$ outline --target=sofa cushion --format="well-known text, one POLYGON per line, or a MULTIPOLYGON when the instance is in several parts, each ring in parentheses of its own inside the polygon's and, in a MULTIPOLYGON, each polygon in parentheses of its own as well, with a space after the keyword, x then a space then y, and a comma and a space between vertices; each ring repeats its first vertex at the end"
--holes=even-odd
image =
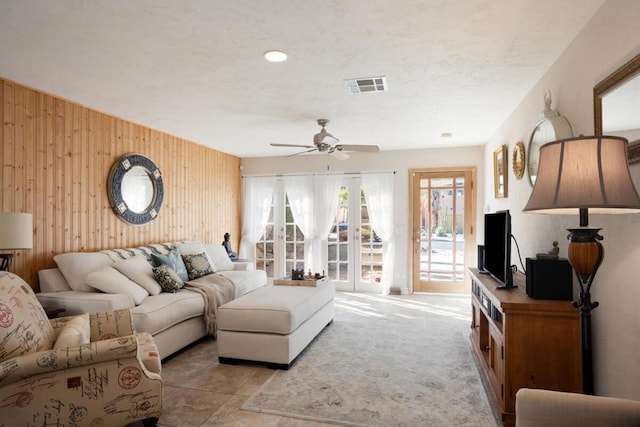
POLYGON ((149 294, 146 290, 128 278, 110 265, 105 265, 97 270, 88 274, 86 279, 86 283, 93 291, 96 289, 106 293, 115 294, 122 294, 132 296, 136 305, 140 304, 149 294))
POLYGON ((99 292, 72 291, 67 291, 40 293, 35 294, 43 306, 52 306, 66 309, 64 314, 68 316, 88 313, 105 312, 136 307, 133 299, 130 295, 118 294, 111 294, 99 292))
POLYGON ((248 271, 224 271, 217 273, 227 278, 233 282, 235 286, 235 299, 249 292, 253 291, 266 285, 267 281, 266 271, 262 270, 250 270, 248 271))
POLYGON ((0 344, 0 362, 23 355, 51 349, 55 340, 55 333, 44 310, 38 301, 30 286, 18 276, 9 272, 0 272, 0 344))
POLYGON ((158 283, 161 287, 163 292, 174 293, 178 292, 184 285, 184 283, 177 273, 166 264, 162 264, 162 265, 152 268, 154 276, 158 283))
POLYGON ((187 241, 185 242, 181 242, 175 243, 175 246, 178 250, 183 259, 185 255, 191 255, 205 253, 208 262, 215 273, 216 269, 214 262, 209 256, 203 244, 199 241, 187 241))
POLYGON ((204 323, 204 300, 200 294, 182 288, 178 293, 163 293, 154 296, 150 296, 145 299, 144 303, 130 310, 133 320, 135 328, 137 332, 147 332, 154 335, 167 329, 181 322, 194 317, 202 317, 204 323))
POLYGON ((51 292, 70 291, 72 290, 69 286, 66 280, 62 274, 59 268, 51 268, 49 269, 40 270, 38 273, 40 292, 51 292))
POLYGON ((172 249, 168 255, 152 254, 151 256, 155 266, 157 267, 163 264, 165 264, 175 271, 177 273, 181 280, 185 281, 189 280, 187 271, 182 258, 179 251, 176 248, 172 249))
POLYGON ((223 305, 218 309, 217 326, 219 330, 270 333, 286 335, 294 331, 304 322, 334 298, 335 288, 331 283, 315 287, 291 286, 266 286, 238 298, 223 305))
POLYGON ((98 252, 76 252, 74 253, 65 253, 54 256, 54 260, 72 290, 92 292, 94 291, 85 281, 88 274, 103 266, 113 264, 108 255, 98 252))
POLYGON ((55 349, 65 349, 69 347, 75 347, 87 344, 90 342, 90 323, 89 314, 87 313, 69 319, 59 333, 53 347, 55 349))
POLYGON ((145 289, 146 289, 149 295, 157 295, 162 291, 161 287, 155 279, 151 264, 146 257, 138 255, 124 260, 120 260, 112 264, 114 268, 145 289))
POLYGON ((196 254, 183 255, 183 259, 189 276, 189 280, 193 280, 206 275, 211 274, 215 272, 208 260, 205 252, 196 254))
POLYGON ((225 271, 234 270, 234 266, 233 262, 229 257, 227 252, 224 246, 220 245, 204 245, 207 253, 211 259, 214 265, 214 269, 218 272, 225 271))

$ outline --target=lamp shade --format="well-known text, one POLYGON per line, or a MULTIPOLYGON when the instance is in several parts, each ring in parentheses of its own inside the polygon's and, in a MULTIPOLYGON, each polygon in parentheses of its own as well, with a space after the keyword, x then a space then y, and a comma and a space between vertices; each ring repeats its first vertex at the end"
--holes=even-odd
POLYGON ((543 145, 540 149, 539 168, 536 182, 528 202, 524 209, 525 212, 560 214, 578 214, 580 208, 588 208, 590 213, 596 214, 609 213, 625 213, 640 212, 640 198, 632 181, 628 166, 627 153, 627 139, 611 136, 582 136, 573 138, 559 140, 543 145))
POLYGON ((28 213, 0 212, 0 249, 31 249, 33 244, 32 214, 28 213))

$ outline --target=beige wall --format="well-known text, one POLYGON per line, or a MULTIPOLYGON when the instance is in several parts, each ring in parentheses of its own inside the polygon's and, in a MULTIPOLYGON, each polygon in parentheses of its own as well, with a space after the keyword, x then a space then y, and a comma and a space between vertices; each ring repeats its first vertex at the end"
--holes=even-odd
POLYGON ((31 89, 10 81, 0 79, 0 117, 3 121, 0 136, 0 190, 0 210, 33 213, 33 250, 16 251, 11 271, 19 275, 37 289, 37 273, 40 269, 54 267, 53 255, 64 252, 89 251, 119 247, 133 247, 153 242, 163 242, 197 238, 205 242, 221 243, 226 230, 233 235, 235 249, 240 235, 240 159, 236 157, 78 105, 72 102, 31 89), (112 165, 120 156, 134 152, 150 157, 163 174, 164 200, 158 216, 154 221, 142 226, 129 225, 119 220, 110 208, 107 196, 107 178, 112 165))
MULTIPOLYGON (((555 107, 570 121, 575 135, 593 135, 593 86, 640 52, 640 35, 637 19, 640 15, 640 3, 636 0, 611 0, 606 3, 547 73, 533 88, 520 105, 487 144, 484 158, 485 200, 491 210, 511 209, 513 232, 520 245, 523 258, 549 249, 553 240, 559 240, 562 256, 567 256, 566 228, 578 226, 578 217, 523 214, 521 211, 532 191, 526 175, 519 182, 509 170, 509 198, 505 200, 494 200, 490 184, 492 180, 492 153, 500 144, 508 144, 510 157, 517 141, 522 140, 527 147, 529 136, 544 107, 543 98, 545 91, 551 90, 555 107)), ((613 215, 609 216, 591 216, 590 225, 603 227, 605 258, 592 287, 593 300, 600 302, 600 306, 593 311, 595 389, 597 394, 640 399, 640 371, 636 362, 640 349, 640 311, 637 307, 640 300, 640 283, 638 279, 637 264, 640 259, 640 215, 613 215)), ((640 188, 640 164, 631 167, 636 186, 640 188)), ((512 263, 518 263, 515 252, 512 263)))
MULTIPOLYGON (((468 166, 482 168, 483 158, 483 148, 478 146, 464 148, 387 151, 379 153, 350 153, 350 158, 345 161, 339 161, 325 154, 287 158, 279 157, 257 158, 242 158, 243 175, 292 173, 301 172, 322 172, 328 170, 346 172, 357 172, 375 170, 396 170, 395 195, 396 202, 395 213, 396 265, 393 284, 406 292, 411 281, 409 251, 408 205, 408 170, 415 168, 434 168, 460 166, 468 166)), ((478 206, 482 206, 483 184, 484 177, 479 171, 477 184, 478 206)), ((473 253, 469 260, 471 266, 476 261, 473 253)), ((478 223, 474 229, 478 230, 478 223)))

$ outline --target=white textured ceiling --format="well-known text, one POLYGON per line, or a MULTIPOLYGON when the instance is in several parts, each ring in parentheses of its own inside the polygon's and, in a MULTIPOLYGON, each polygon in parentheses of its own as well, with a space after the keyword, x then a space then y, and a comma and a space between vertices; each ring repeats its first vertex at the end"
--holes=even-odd
POLYGON ((483 144, 516 107, 537 80, 548 69, 605 0, 232 0, 0 0, 0 76, 80 103, 84 105, 242 157, 292 154, 295 149, 269 147, 269 143, 310 144, 318 129, 316 118, 330 118, 328 130, 346 144, 377 144, 384 150, 483 144), (353 95, 348 92, 343 79, 381 75, 387 77, 389 92, 353 95), (290 58, 285 63, 267 63, 261 53, 272 48, 287 52, 290 58), (440 139, 441 132, 452 132, 453 138, 440 139))

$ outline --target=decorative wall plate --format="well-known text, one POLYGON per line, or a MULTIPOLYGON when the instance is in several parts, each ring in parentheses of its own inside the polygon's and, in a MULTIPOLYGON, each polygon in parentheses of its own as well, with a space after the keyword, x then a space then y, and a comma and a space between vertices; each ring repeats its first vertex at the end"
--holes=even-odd
POLYGON ((515 177, 519 180, 524 176, 525 166, 525 149, 524 144, 521 140, 515 144, 512 159, 512 166, 515 177))

